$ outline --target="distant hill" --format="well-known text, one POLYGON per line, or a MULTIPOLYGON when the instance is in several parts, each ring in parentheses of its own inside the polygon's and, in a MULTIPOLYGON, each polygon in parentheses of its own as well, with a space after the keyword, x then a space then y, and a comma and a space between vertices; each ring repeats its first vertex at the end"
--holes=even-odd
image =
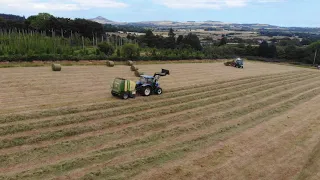
POLYGON ((89 19, 89 20, 100 23, 101 24, 118 24, 115 22, 100 16, 97 17, 92 19, 89 19))
POLYGON ((214 21, 210 20, 204 21, 188 21, 184 22, 170 21, 151 21, 131 22, 117 22, 107 19, 103 17, 100 16, 89 20, 94 21, 102 24, 123 25, 143 26, 156 27, 173 27, 177 28, 182 27, 210 27, 214 26, 219 27, 224 27, 228 26, 239 27, 244 26, 242 27, 262 28, 266 28, 271 27, 275 28, 277 26, 273 26, 264 24, 245 24, 227 23, 219 21, 214 21))
POLYGON ((26 18, 24 16, 20 16, 9 14, 0 14, 0 18, 2 18, 6 20, 22 21, 24 21, 26 18))
POLYGON ((218 21, 209 20, 203 21, 187 21, 183 22, 173 21, 151 21, 129 22, 120 22, 112 21, 103 17, 99 16, 99 17, 92 19, 88 19, 102 24, 121 25, 131 26, 138 27, 156 29, 161 30, 165 30, 170 28, 177 29, 219 29, 243 31, 258 31, 262 30, 285 31, 291 31, 308 32, 313 32, 320 33, 320 28, 311 28, 303 27, 299 28, 291 27, 284 27, 266 24, 260 23, 230 23, 218 21))

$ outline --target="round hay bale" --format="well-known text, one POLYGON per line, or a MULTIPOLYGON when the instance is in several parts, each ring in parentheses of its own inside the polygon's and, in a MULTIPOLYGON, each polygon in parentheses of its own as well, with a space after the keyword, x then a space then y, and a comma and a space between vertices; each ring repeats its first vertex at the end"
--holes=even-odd
POLYGON ((62 68, 60 64, 52 64, 52 71, 61 71, 62 68))
POLYGON ((139 76, 144 75, 144 73, 140 72, 137 70, 136 69, 135 74, 136 77, 141 77, 139 76))
POLYGON ((131 67, 131 71, 135 71, 139 70, 139 68, 133 65, 131 67))
POLYGON ((134 65, 133 64, 133 61, 129 60, 128 62, 127 60, 127 65, 130 66, 134 65))
POLYGON ((114 67, 115 63, 112 61, 107 61, 107 66, 110 67, 114 67))

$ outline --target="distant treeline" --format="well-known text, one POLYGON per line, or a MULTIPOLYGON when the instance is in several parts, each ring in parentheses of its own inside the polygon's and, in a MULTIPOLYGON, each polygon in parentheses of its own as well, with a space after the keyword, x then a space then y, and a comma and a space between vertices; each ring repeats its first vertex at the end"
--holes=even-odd
POLYGON ((3 31, 9 31, 13 29, 20 31, 36 31, 42 34, 44 33, 49 36, 53 35, 58 36, 69 37, 76 33, 87 38, 101 38, 102 36, 106 36, 104 32, 115 32, 119 31, 132 32, 145 32, 144 28, 127 25, 121 25, 117 26, 109 25, 103 25, 89 20, 77 18, 75 19, 55 17, 47 13, 40 13, 37 15, 31 16, 26 19, 24 17, 12 15, 0 14, 0 28, 3 31))
POLYGON ((104 25, 104 30, 107 32, 116 32, 120 31, 127 32, 132 32, 145 33, 146 31, 146 29, 144 28, 131 25, 115 25, 108 24, 104 25))
POLYGON ((320 40, 320 34, 318 30, 318 33, 303 32, 287 31, 286 31, 264 30, 265 31, 260 31, 260 35, 265 36, 273 37, 276 36, 296 37, 303 38, 303 39, 307 39, 314 42, 320 40))
POLYGON ((0 13, 0 18, 4 19, 5 20, 20 21, 24 21, 26 18, 23 16, 14 15, 10 14, 4 14, 0 13))

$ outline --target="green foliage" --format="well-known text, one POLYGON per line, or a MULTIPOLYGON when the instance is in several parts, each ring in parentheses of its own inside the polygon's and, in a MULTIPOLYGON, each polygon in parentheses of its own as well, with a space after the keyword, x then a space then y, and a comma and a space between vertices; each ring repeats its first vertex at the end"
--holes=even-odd
POLYGON ((227 44, 227 38, 225 36, 223 37, 222 38, 220 41, 219 45, 222 46, 227 44))
POLYGON ((98 49, 102 52, 108 56, 112 55, 114 52, 115 51, 113 46, 110 44, 106 42, 104 42, 99 44, 98 45, 98 49))
POLYGON ((54 16, 51 15, 47 13, 39 13, 39 14, 35 16, 31 16, 27 19, 30 23, 30 27, 31 27, 38 30, 45 30, 47 27, 47 23, 49 20, 50 19, 54 17, 54 16))
POLYGON ((140 53, 139 46, 138 46, 135 44, 124 44, 126 45, 122 46, 121 51, 122 56, 129 59, 135 59, 140 56, 140 53))
POLYGON ((106 59, 105 55, 97 53, 97 48, 89 46, 93 44, 86 37, 84 40, 85 49, 83 49, 82 44, 82 38, 78 34, 74 34, 72 38, 54 37, 48 37, 43 34, 34 31, 26 32, 27 31, 10 30, 6 31, 0 30, 0 61, 14 61, 18 60, 20 61, 43 60, 67 60, 90 59, 106 59))
POLYGON ((117 57, 121 57, 121 50, 118 48, 116 51, 116 53, 117 57))
POLYGON ((135 26, 129 25, 117 25, 117 26, 109 24, 105 24, 107 25, 104 25, 104 30, 107 32, 115 32, 119 31, 128 32, 134 32, 145 33, 146 30, 143 28, 135 26))
POLYGON ((318 42, 315 42, 309 45, 309 49, 310 48, 313 50, 319 49, 318 50, 320 49, 320 41, 316 41, 318 42))
POLYGON ((185 46, 186 47, 190 47, 195 50, 201 50, 202 48, 200 41, 197 35, 190 33, 182 40, 182 42, 185 46))

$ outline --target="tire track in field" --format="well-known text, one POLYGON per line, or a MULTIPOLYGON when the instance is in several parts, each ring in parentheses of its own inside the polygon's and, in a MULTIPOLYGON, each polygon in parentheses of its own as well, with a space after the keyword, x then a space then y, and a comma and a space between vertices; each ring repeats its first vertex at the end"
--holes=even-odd
MULTIPOLYGON (((0 127, 0 134, 2 135, 11 134, 15 132, 19 132, 23 131, 52 126, 52 120, 48 123, 50 119, 46 122, 37 122, 32 125, 32 123, 27 125, 24 124, 19 127, 20 124, 17 125, 5 126, 0 127)), ((177 99, 172 99, 174 100, 164 101, 166 100, 160 101, 161 102, 160 104, 159 101, 153 102, 152 104, 149 103, 145 105, 139 105, 131 108, 127 113, 132 113, 136 111, 146 110, 147 108, 149 112, 151 109, 169 105, 173 104, 172 101, 177 101, 177 99)), ((67 125, 69 124, 78 123, 80 118, 84 118, 84 121, 94 119, 91 114, 87 115, 83 115, 76 117, 70 117, 74 119, 69 122, 67 118, 63 118, 56 120, 55 126, 67 125)), ((100 115, 104 116, 100 118, 113 116, 112 115, 112 113, 116 115, 116 116, 122 114, 128 108, 126 107, 118 110, 119 111, 114 111, 113 109, 109 110, 112 112, 106 112, 104 111, 99 113, 99 112, 94 114, 95 118, 99 118, 100 115)), ((181 100, 179 103, 185 102, 191 99, 186 99, 185 98, 187 97, 178 97, 178 99, 184 99, 186 100, 183 101, 181 100)), ((245 84, 249 87, 251 83, 263 83, 263 81, 259 81, 259 82, 250 82, 249 84, 245 84)), ((191 94, 189 97, 193 96, 194 98, 190 100, 196 99, 196 94, 191 94)), ((229 87, 224 90, 233 90, 231 89, 233 88, 229 87)), ((247 88, 245 87, 240 87, 243 88, 247 88)), ((197 94, 201 94, 200 92, 197 94)), ((208 89, 203 89, 206 90, 208 89)))
MULTIPOLYGON (((264 114, 262 117, 264 117, 266 115, 264 114)), ((320 94, 320 91, 319 92, 320 94)), ((228 130, 228 129, 227 128, 227 130, 228 130)))
MULTIPOLYGON (((57 138, 61 137, 68 136, 68 134, 72 136, 77 135, 77 134, 73 133, 73 131, 71 130, 75 130, 78 135, 80 133, 84 133, 88 131, 82 132, 81 130, 79 131, 76 130, 75 127, 71 127, 73 128, 68 130, 69 129, 67 129, 64 134, 59 131, 57 133, 60 133, 60 136, 55 136, 54 134, 50 134, 46 136, 47 135, 42 136, 42 138, 45 137, 47 137, 47 139, 42 139, 42 140, 52 139, 53 138, 57 138)), ((25 137, 21 138, 18 138, 14 139, 14 141, 4 139, 6 140, 2 141, 2 145, 1 147, 11 147, 8 145, 4 145, 3 143, 10 143, 12 147, 12 145, 20 145, 17 143, 21 143, 20 144, 26 141, 26 138, 25 137)), ((103 124, 96 124, 95 127, 99 129, 95 129, 93 126, 89 127, 84 127, 90 131, 95 130, 101 130, 101 129, 106 127, 105 123, 101 123, 103 124)), ((31 137, 38 141, 41 140, 41 137, 41 136, 39 137, 31 137)), ((109 124, 107 122, 107 127, 109 127, 109 124)), ((206 97, 206 95, 205 93, 203 97, 206 97)), ((147 117, 147 114, 146 116, 142 115, 141 116, 147 117)), ((193 101, 189 101, 188 103, 192 102, 193 101)), ((296 80, 292 80, 290 81, 294 81, 296 80)), ((48 130, 44 130, 45 132, 48 130)), ((145 113, 148 114, 149 112, 145 113)), ((270 85, 270 84, 268 85, 269 87, 270 85)), ((36 132, 39 133, 39 131, 36 132)), ((280 82, 279 85, 281 84, 280 82)), ((119 119, 118 122, 120 121, 119 119)), ((272 84, 274 83, 270 83, 272 84)), ((88 123, 87 125, 89 125, 88 123)), ((57 132, 53 132, 55 133, 57 132)))
MULTIPOLYGON (((13 151, 13 149, 12 148, 7 150, 9 150, 9 152, 13 151)), ((67 140, 71 140, 69 139, 64 139, 67 140)), ((77 139, 77 138, 78 137, 74 138, 77 139)), ((2 153, 4 153, 3 150, 2 153)), ((94 134, 97 135, 99 134, 94 134)), ((20 149, 20 148, 19 147, 19 149, 20 149)))
MULTIPOLYGON (((207 87, 203 89, 194 92, 198 92, 196 93, 191 93, 183 94, 182 93, 183 97, 177 96, 178 95, 172 96, 175 98, 170 98, 169 102, 165 100, 156 101, 156 102, 152 104, 148 104, 149 109, 156 104, 159 109, 159 107, 157 104, 161 104, 164 106, 168 104, 171 104, 170 101, 173 102, 178 100, 179 99, 190 98, 186 100, 192 100, 196 98, 190 99, 191 95, 195 97, 198 93, 199 94, 199 98, 203 97, 203 91, 204 93, 209 95, 211 91, 214 95, 214 92, 226 92, 234 89, 227 86, 227 88, 223 89, 219 88, 219 87, 211 89, 212 88, 207 87)), ((34 122, 32 121, 23 121, 23 122, 16 124, 15 122, 13 123, 8 124, 0 126, 3 129, 8 129, 10 128, 9 134, 11 130, 12 131, 16 131, 15 129, 15 125, 18 126, 23 126, 24 124, 34 122)), ((120 109, 115 108, 117 109, 112 108, 108 111, 114 111, 110 113, 109 118, 112 114, 115 114, 115 116, 120 116, 120 115, 127 107, 124 108, 120 107, 120 109), (119 113, 115 113, 115 112, 115 111, 119 113)), ((240 87, 244 85, 242 84, 233 87, 236 88, 239 86, 240 90, 247 87, 240 87)), ((142 110, 143 105, 139 105, 137 106, 139 111, 142 110)), ((36 121, 38 125, 40 122, 43 127, 43 121, 39 121, 41 122, 36 121)), ((39 131, 35 129, 34 133, 39 133, 39 131)), ((48 122, 52 119, 47 119, 44 121, 48 122)), ((62 121, 66 121, 66 118, 63 118, 62 121)), ((299 75, 297 75, 298 79, 301 78, 299 75)), ((55 128, 50 128, 49 130, 53 130, 55 128)), ((48 129, 43 129, 43 131, 47 131, 48 129)), ((248 88, 251 84, 247 84, 248 88)), ((275 78, 274 81, 278 80, 280 80, 275 78)), ((182 104, 183 101, 178 102, 182 104)), ((291 77, 291 79, 295 78, 296 77, 291 77)), ((308 76, 303 76, 306 77, 310 77, 308 76)), ((96 111, 94 112, 98 112, 100 111, 96 111)), ((4 138, 5 136, 1 137, 4 138)), ((293 80, 288 80, 291 81, 293 80)), ((253 83, 255 82, 250 82, 253 83)), ((134 108, 136 107, 131 107, 134 108)), ((135 111, 130 111, 133 112, 135 111)), ((37 128, 39 127, 34 127, 37 128)))
MULTIPOLYGON (((111 101, 113 102, 108 102, 104 104, 101 106, 96 107, 94 104, 94 106, 84 107, 87 109, 68 108, 62 109, 64 108, 60 108, 56 110, 52 110, 46 111, 36 112, 29 114, 16 114, 0 117, 0 123, 4 123, 8 122, 19 121, 35 118, 50 117, 50 116, 63 115, 79 112, 86 111, 91 111, 96 110, 100 108, 104 108, 117 107, 125 105, 131 105, 135 104, 139 102, 147 102, 145 101, 151 102, 150 98, 145 98, 141 99, 135 99, 134 101, 124 102, 119 102, 119 100, 111 101)), ((277 73, 279 74, 264 75, 256 77, 242 78, 234 80, 228 81, 221 81, 216 83, 210 84, 205 84, 186 87, 185 91, 180 88, 173 89, 168 91, 168 93, 161 96, 152 97, 152 101, 164 98, 168 98, 172 96, 168 95, 170 96, 166 95, 172 93, 176 96, 180 93, 189 91, 190 89, 194 89, 194 90, 198 88, 200 89, 209 86, 213 87, 214 86, 219 86, 228 87, 226 86, 222 86, 228 84, 231 86, 238 84, 250 82, 252 80, 260 79, 262 80, 268 78, 279 77, 286 76, 295 75, 300 72, 300 75, 307 74, 311 73, 312 72, 301 71, 297 71, 299 72, 277 73)))
MULTIPOLYGON (((222 110, 226 111, 231 110, 233 106, 241 103, 244 104, 254 100, 259 97, 263 94, 264 96, 261 97, 267 98, 265 97, 267 96, 274 95, 276 91, 269 91, 266 93, 261 92, 255 95, 250 95, 253 97, 245 96, 241 98, 245 100, 243 101, 236 101, 228 103, 231 105, 227 106, 226 106, 222 104, 216 106, 216 111, 220 111, 222 110)), ((173 129, 178 126, 180 127, 189 125, 193 123, 192 118, 197 116, 200 115, 204 116, 203 112, 207 111, 207 113, 209 109, 207 110, 202 110, 195 112, 197 113, 191 116, 189 114, 187 118, 183 116, 181 117, 183 120, 184 124, 180 125, 179 124, 181 124, 178 118, 178 117, 173 119, 175 119, 170 125, 169 129, 173 129), (186 122, 185 123, 186 119, 190 120, 186 122), (178 123, 177 125, 175 124, 177 121, 178 123)), ((125 132, 110 132, 109 130, 110 136, 114 134, 118 135, 122 133, 123 134, 127 136, 130 136, 129 131, 133 131, 131 132, 134 133, 143 130, 144 132, 152 130, 153 128, 150 129, 150 127, 159 127, 159 125, 154 124, 150 123, 150 125, 148 125, 143 128, 133 129, 135 127, 131 127, 131 128, 127 130, 122 130, 125 132)), ((162 125, 160 125, 161 128, 165 128, 168 126, 164 126, 169 122, 161 122, 162 125)), ((298 84, 292 84, 292 85, 285 88, 283 87, 282 89, 287 89, 291 87, 294 87, 298 84)), ((92 148, 86 148, 86 151, 90 151, 90 149, 97 150, 96 146, 92 148)), ((159 132, 167 129, 159 129, 161 130, 156 129, 158 133, 159 132)), ((8 162, 3 158, 1 158, 3 162, 8 162)), ((10 155, 10 159, 14 159, 12 155, 10 155)), ((280 91, 280 87, 277 87, 278 91, 280 91)), ((164 117, 161 119, 165 119, 168 117, 164 117)), ((62 158, 60 154, 58 158, 62 158)), ((103 147, 99 147, 100 149, 105 148, 103 147)), ((211 107, 211 113, 213 109, 211 107)), ((215 114, 216 117, 219 114, 215 114)), ((126 127, 120 127, 122 128, 120 129, 125 128, 126 127)), ((20 159, 21 158, 17 157, 15 159, 19 158, 20 159)), ((143 124, 141 125, 145 125, 147 124, 143 124)), ((222 112, 218 113, 221 114, 222 112)), ((155 133, 154 131, 151 132, 155 133)), ((43 161, 41 164, 44 163, 43 161)), ((111 140, 107 141, 110 142, 110 141, 111 140)), ((27 156, 30 157, 30 156, 31 155, 27 156)), ((23 155, 26 156, 28 155, 23 155)))
MULTIPOLYGON (((9 149, 10 153, 13 149, 9 149)), ((3 150, 2 153, 4 153, 3 150)), ((261 90, 262 90, 262 89, 261 88, 261 90)), ((69 138, 69 140, 70 140, 70 139, 69 138)))
MULTIPOLYGON (((88 176, 93 175, 91 178, 99 176, 101 178, 102 175, 106 175, 109 177, 113 175, 132 170, 132 168, 136 168, 140 166, 144 167, 148 166, 149 167, 151 163, 155 163, 160 160, 162 162, 162 158, 174 156, 180 153, 184 154, 187 152, 191 152, 197 149, 198 145, 203 143, 203 141, 210 142, 209 139, 213 139, 215 132, 213 133, 207 134, 203 136, 196 138, 198 140, 193 140, 185 142, 181 142, 186 146, 175 145, 172 147, 168 147, 169 152, 165 151, 161 151, 155 155, 151 156, 128 163, 121 161, 124 159, 118 161, 118 163, 125 163, 121 165, 116 165, 114 164, 110 167, 105 167, 112 162, 90 166, 89 168, 81 169, 80 175, 75 174, 71 174, 68 178, 77 178, 82 176, 85 172, 89 172, 95 169, 105 169, 95 172, 89 173, 88 176), (195 149, 192 150, 191 143, 195 149), (176 149, 173 147, 179 147, 176 149), (96 174, 98 176, 93 176, 96 174)), ((242 126, 235 126, 234 129, 240 129, 245 130, 262 122, 267 120, 268 115, 274 115, 277 113, 281 113, 285 110, 287 110, 293 107, 298 103, 298 104, 320 94, 320 89, 318 88, 303 94, 296 98, 292 99, 287 102, 282 103, 277 107, 269 109, 268 112, 264 112, 257 116, 261 119, 257 122, 256 118, 250 118, 254 123, 244 123, 245 128, 242 126), (278 110, 279 106, 281 110, 278 110)), ((219 134, 228 132, 234 128, 226 128, 221 132, 217 132, 218 136, 219 134)), ((131 174, 126 177, 132 177, 131 174)), ((181 158, 181 154, 177 157, 181 158)), ((141 154, 144 156, 145 154, 141 154)))
MULTIPOLYGON (((175 163, 160 169, 155 168, 134 178, 135 179, 179 179, 189 172, 196 172, 187 177, 193 179, 221 179, 225 178, 230 179, 249 179, 248 176, 243 177, 244 171, 250 174, 250 179, 267 178, 262 174, 266 174, 282 175, 278 172, 268 172, 273 167, 264 167, 267 165, 280 167, 275 169, 280 171, 285 175, 285 179, 291 177, 285 172, 290 168, 281 168, 281 165, 285 166, 287 164, 291 166, 302 162, 297 159, 291 163, 290 156, 297 158, 296 154, 307 154, 295 151, 307 151, 308 141, 316 138, 320 136, 314 134, 319 128, 319 123, 310 130, 310 125, 316 122, 319 117, 315 117, 320 113, 314 112, 315 106, 311 110, 309 106, 315 103, 320 96, 310 101, 295 107, 287 113, 273 118, 270 122, 260 124, 252 130, 244 132, 240 135, 213 147, 208 148, 210 150, 201 150, 202 152, 196 152, 187 160, 180 159, 178 163, 175 163), (263 159, 263 155, 267 158, 272 155, 272 159, 278 157, 276 163, 263 159), (300 114, 302 111, 308 114, 301 119, 300 114), (180 171, 175 173, 174 171, 178 166, 180 171), (255 174, 260 176, 258 177, 251 176, 255 174), (260 163, 257 161, 262 161, 267 164, 260 163), (279 152, 275 156, 275 151, 279 152), (286 117, 290 114, 290 118, 286 117), (249 157, 257 157, 252 159, 249 157), (303 142, 303 146, 300 142, 303 142), (282 162, 287 161, 288 163, 282 162)), ((266 179, 283 179, 284 177, 269 177, 266 179)), ((296 170, 298 168, 292 167, 296 170)))
POLYGON ((314 179, 319 178, 320 178, 319 174, 320 162, 320 140, 319 140, 316 146, 315 146, 310 154, 308 159, 306 163, 303 168, 299 174, 296 179, 298 180, 302 180, 314 178, 314 179))

